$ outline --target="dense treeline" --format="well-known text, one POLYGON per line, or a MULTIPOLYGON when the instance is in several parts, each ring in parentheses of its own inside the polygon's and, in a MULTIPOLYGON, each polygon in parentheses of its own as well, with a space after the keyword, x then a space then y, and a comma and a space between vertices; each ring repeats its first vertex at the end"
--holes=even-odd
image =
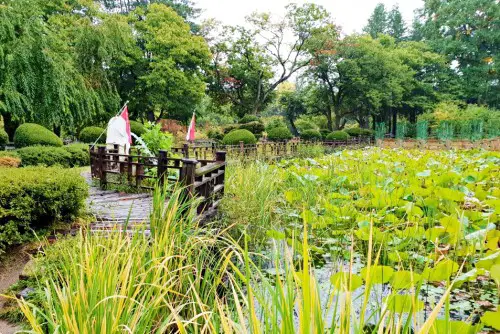
POLYGON ((407 27, 398 8, 387 9, 381 4, 377 5, 362 34, 342 35, 340 27, 334 25, 332 14, 315 4, 288 5, 279 19, 265 13, 253 13, 242 26, 224 26, 214 21, 195 23, 200 10, 189 0, 124 1, 110 0, 0 0, 0 110, 5 128, 11 137, 18 124, 25 122, 39 123, 58 132, 75 133, 85 126, 104 122, 117 111, 122 103, 128 100, 133 118, 153 121, 160 118, 171 118, 186 121, 193 111, 208 119, 222 120, 224 115, 242 117, 248 114, 282 114, 296 133, 296 120, 303 115, 321 115, 329 130, 342 129, 349 123, 355 122, 365 129, 383 121, 395 135, 397 120, 403 118, 414 123, 419 115, 434 111, 438 104, 449 101, 456 105, 477 104, 494 109, 500 108, 498 62, 500 39, 500 9, 495 0, 425 1, 411 27, 407 27))

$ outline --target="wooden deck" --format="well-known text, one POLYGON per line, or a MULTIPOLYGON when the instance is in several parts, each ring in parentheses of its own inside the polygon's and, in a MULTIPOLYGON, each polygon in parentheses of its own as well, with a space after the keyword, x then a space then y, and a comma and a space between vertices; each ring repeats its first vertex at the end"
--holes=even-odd
POLYGON ((89 211, 94 217, 94 222, 90 224, 91 231, 109 231, 121 226, 127 226, 127 232, 139 229, 144 229, 145 233, 149 233, 149 222, 152 205, 152 195, 148 193, 129 194, 111 190, 102 190, 93 184, 90 173, 82 173, 90 186, 87 202, 89 211))

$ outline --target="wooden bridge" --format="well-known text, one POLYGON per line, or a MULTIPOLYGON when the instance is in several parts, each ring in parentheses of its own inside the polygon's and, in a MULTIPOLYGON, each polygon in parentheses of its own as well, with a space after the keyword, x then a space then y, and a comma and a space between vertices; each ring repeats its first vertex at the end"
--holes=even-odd
POLYGON ((185 187, 186 198, 198 197, 200 200, 196 210, 201 220, 214 215, 224 193, 224 187, 226 163, 226 152, 215 152, 215 159, 206 159, 200 160, 184 158, 174 158, 165 151, 160 151, 158 157, 153 157, 136 154, 119 154, 118 146, 111 149, 104 147, 90 147, 91 173, 86 177, 91 186, 88 203, 95 216, 95 221, 91 226, 92 231, 113 229, 118 225, 127 224, 127 229, 134 229, 138 227, 144 227, 149 234, 148 224, 152 205, 152 195, 150 190, 154 189, 157 184, 172 188, 179 184, 185 187))

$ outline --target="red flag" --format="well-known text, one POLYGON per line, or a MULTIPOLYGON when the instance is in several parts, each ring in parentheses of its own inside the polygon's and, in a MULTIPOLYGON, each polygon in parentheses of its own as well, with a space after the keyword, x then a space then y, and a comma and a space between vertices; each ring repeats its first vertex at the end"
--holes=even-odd
POLYGON ((128 107, 126 105, 121 114, 121 117, 125 120, 126 124, 126 131, 128 136, 129 144, 132 144, 131 129, 130 124, 128 111, 128 107))
POLYGON ((195 114, 193 113, 192 119, 190 123, 186 137, 186 140, 189 141, 194 141, 195 139, 195 114))

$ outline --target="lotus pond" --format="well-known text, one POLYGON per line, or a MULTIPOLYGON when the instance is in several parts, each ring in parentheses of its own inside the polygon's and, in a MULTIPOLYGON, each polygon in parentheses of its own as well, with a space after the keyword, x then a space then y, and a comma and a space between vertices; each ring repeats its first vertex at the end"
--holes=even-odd
MULTIPOLYGON (((350 323, 346 328, 355 329, 356 324, 365 329, 389 321, 398 332, 412 328, 439 333, 454 332, 461 333, 500 330, 499 292, 500 276, 499 222, 500 206, 500 153, 484 151, 428 151, 371 148, 359 150, 347 150, 314 159, 299 159, 282 161, 276 164, 254 163, 233 167, 223 208, 231 223, 243 230, 256 254, 270 255, 260 262, 260 267, 280 286, 290 270, 294 273, 291 279, 304 290, 307 283, 310 288, 302 294, 317 294, 318 309, 322 319, 333 319, 341 327, 342 318, 350 323), (310 264, 313 282, 304 283, 301 269, 307 266, 304 261, 310 264)), ((258 301, 266 310, 265 292, 258 301)))

